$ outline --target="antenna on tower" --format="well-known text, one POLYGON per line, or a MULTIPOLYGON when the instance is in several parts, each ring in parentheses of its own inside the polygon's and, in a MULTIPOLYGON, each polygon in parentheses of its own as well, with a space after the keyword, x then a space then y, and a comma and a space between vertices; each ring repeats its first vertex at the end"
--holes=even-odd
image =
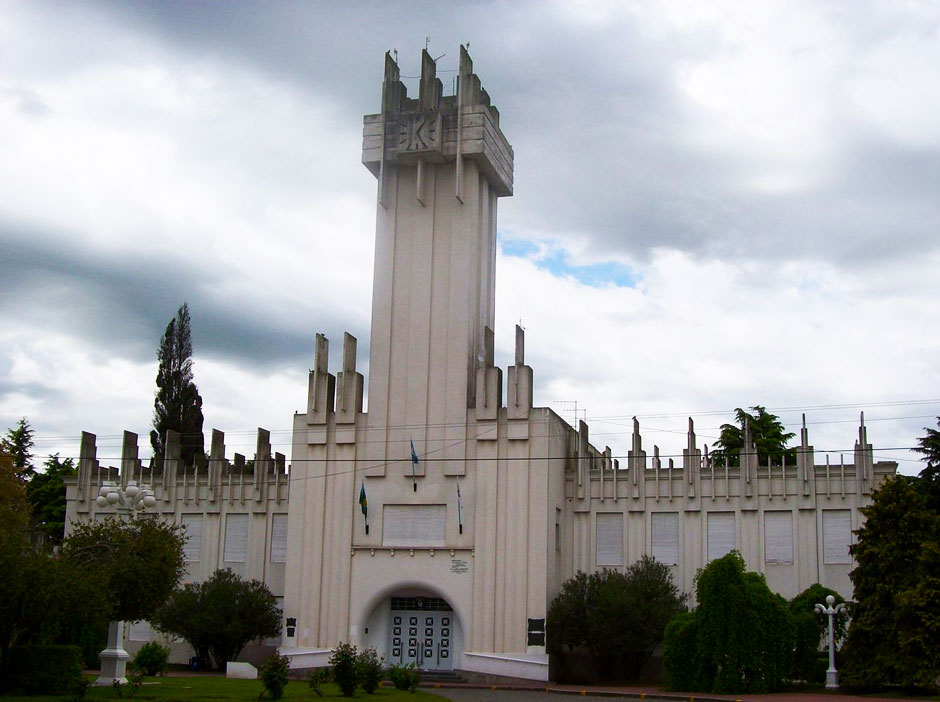
POLYGON ((425 43, 425 50, 428 50, 431 39, 431 37, 430 36, 426 36, 425 43))

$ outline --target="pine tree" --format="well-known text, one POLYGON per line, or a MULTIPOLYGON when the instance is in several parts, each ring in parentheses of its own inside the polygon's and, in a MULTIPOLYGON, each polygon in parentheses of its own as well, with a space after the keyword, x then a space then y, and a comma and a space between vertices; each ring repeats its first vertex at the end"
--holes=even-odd
POLYGON ((181 454, 184 464, 191 466, 204 452, 202 399, 193 380, 191 326, 188 304, 184 303, 167 326, 157 352, 159 364, 156 382, 158 388, 154 404, 153 430, 151 434, 151 443, 154 453, 155 465, 161 465, 165 454, 167 430, 180 432, 181 454))
POLYGON ((8 429, 6 436, 0 440, 0 451, 13 457, 13 465, 16 475, 23 479, 31 477, 35 472, 32 463, 32 448, 34 444, 33 436, 34 432, 27 419, 24 417, 19 420, 16 427, 8 429))
POLYGON ((740 453, 744 446, 744 426, 748 426, 757 451, 759 465, 766 465, 769 456, 772 465, 779 466, 785 456, 788 465, 794 465, 796 460, 796 449, 787 449, 786 444, 796 435, 791 432, 786 432, 777 415, 767 412, 765 407, 758 405, 751 408, 754 415, 740 408, 735 409, 735 418, 737 425, 725 424, 720 427, 720 438, 714 443, 715 450, 712 455, 717 463, 723 462, 727 455, 731 466, 740 466, 740 453))

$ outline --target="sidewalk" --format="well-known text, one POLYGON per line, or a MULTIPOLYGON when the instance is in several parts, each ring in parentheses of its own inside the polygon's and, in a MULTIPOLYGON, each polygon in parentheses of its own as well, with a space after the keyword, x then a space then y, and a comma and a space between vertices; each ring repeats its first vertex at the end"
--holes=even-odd
MULTIPOLYGON (((710 693, 693 693, 664 691, 656 685, 638 686, 590 686, 562 685, 549 682, 544 684, 526 684, 484 685, 469 683, 433 683, 423 684, 419 687, 430 691, 452 689, 530 692, 544 692, 577 696, 598 697, 616 697, 648 702, 849 702, 871 702, 875 698, 849 694, 838 691, 785 692, 762 694, 723 695, 710 693)), ((893 699, 889 697, 880 697, 876 699, 893 699)))

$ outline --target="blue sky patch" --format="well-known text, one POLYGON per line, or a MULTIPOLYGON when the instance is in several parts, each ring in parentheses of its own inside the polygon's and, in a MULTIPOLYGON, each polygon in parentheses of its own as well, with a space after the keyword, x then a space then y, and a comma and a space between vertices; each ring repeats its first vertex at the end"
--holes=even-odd
POLYGON ((619 287, 635 287, 640 277, 635 270, 617 261, 607 261, 589 265, 579 266, 571 264, 568 255, 564 250, 556 248, 542 248, 530 241, 519 239, 507 239, 500 237, 499 244, 504 255, 522 258, 530 260, 541 270, 545 270, 557 277, 571 277, 585 285, 598 288, 613 285, 619 287))

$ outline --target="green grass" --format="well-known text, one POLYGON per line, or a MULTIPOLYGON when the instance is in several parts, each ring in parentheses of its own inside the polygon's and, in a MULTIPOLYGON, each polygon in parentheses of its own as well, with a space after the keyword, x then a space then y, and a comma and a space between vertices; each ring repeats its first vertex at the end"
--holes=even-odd
MULTIPOLYGON (((99 701, 158 700, 166 702, 188 702, 195 700, 245 702, 257 702, 263 688, 260 680, 242 680, 211 676, 173 677, 148 678, 131 698, 126 687, 122 691, 122 697, 118 697, 117 691, 108 687, 90 687, 84 699, 89 702, 99 701)), ((353 699, 380 702, 427 702, 446 699, 419 689, 415 694, 382 687, 371 696, 358 689, 353 699)), ((291 680, 285 690, 283 700, 303 700, 315 702, 321 699, 343 700, 351 698, 343 698, 335 684, 327 684, 321 687, 324 694, 322 698, 318 697, 304 680, 291 680)), ((32 702, 61 702, 70 698, 64 696, 3 696, 3 700, 22 700, 32 702)))

